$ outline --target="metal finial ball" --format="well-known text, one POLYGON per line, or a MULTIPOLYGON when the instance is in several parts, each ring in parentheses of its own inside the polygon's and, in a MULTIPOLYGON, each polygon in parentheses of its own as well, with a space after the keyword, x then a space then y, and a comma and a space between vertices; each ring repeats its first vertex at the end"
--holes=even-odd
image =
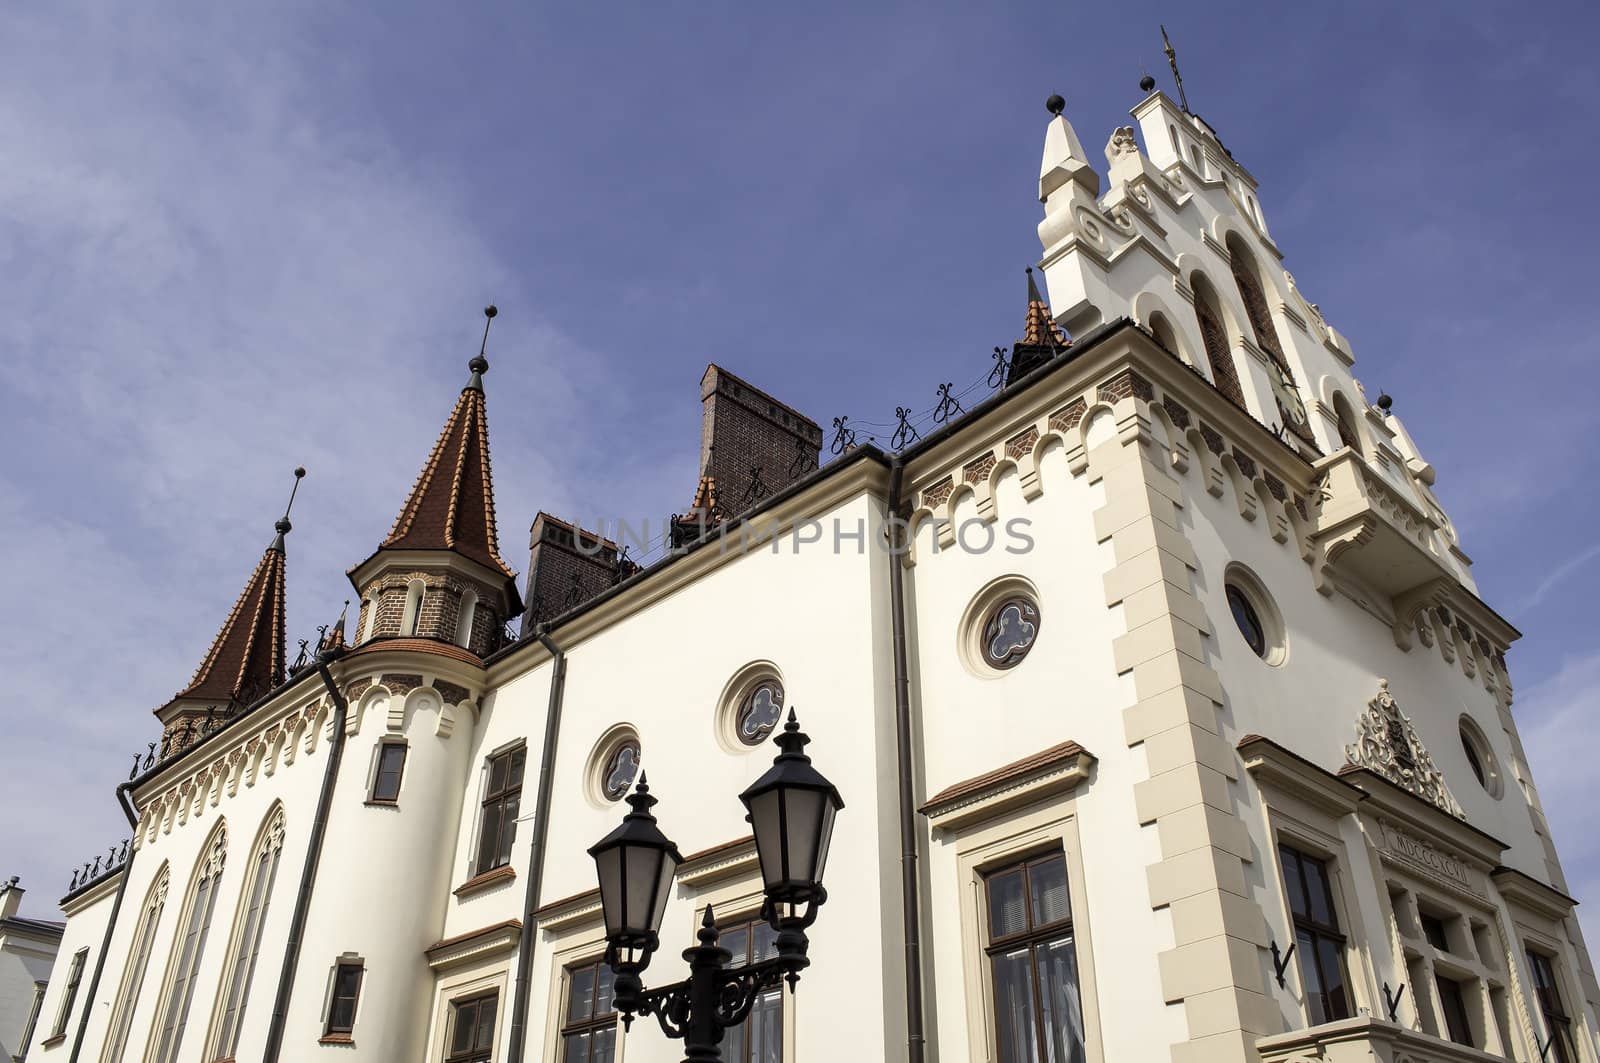
POLYGON ((1156 82, 1152 75, 1146 74, 1139 80, 1139 86, 1142 92, 1149 93, 1154 89, 1156 82))
POLYGON ((1380 393, 1376 403, 1377 407, 1386 414, 1392 409, 1393 403, 1393 398, 1386 393, 1380 393))
POLYGON ((306 474, 306 469, 303 467, 296 467, 293 472, 296 479, 303 478, 306 474))
POLYGON ((492 304, 485 307, 484 312, 486 318, 492 319, 497 315, 498 311, 496 306, 492 304))
POLYGON ((292 529, 291 523, 287 517, 279 519, 275 524, 275 530, 280 534, 288 534, 292 529))
POLYGON ((487 360, 481 354, 472 358, 469 362, 469 371, 481 374, 487 372, 489 367, 487 360))
POLYGON ((1053 115, 1059 116, 1063 113, 1066 105, 1064 98, 1058 94, 1053 94, 1046 100, 1046 109, 1053 115))

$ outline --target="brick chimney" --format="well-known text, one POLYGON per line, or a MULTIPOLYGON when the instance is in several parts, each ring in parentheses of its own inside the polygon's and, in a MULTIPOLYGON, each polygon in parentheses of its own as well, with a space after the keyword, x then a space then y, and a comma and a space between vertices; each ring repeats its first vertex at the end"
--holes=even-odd
POLYGON ((721 367, 711 363, 700 380, 703 408, 701 464, 702 473, 691 508, 675 522, 688 532, 700 518, 708 527, 738 516, 817 468, 822 442, 822 430, 814 421, 721 367))
POLYGON ((19 880, 18 876, 12 876, 9 881, 0 886, 0 919, 11 919, 17 915, 23 895, 26 891, 19 885, 19 880))
POLYGON ((536 624, 564 613, 601 593, 637 570, 638 566, 620 555, 619 547, 611 540, 540 511, 530 529, 530 560, 523 628, 524 635, 536 624))

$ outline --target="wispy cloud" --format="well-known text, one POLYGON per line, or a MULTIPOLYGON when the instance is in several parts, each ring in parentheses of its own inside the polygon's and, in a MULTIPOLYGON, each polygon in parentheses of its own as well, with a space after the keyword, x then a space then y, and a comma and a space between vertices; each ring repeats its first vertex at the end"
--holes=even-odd
POLYGON ((291 637, 331 618, 350 591, 342 573, 384 534, 460 387, 489 298, 505 306, 491 339, 490 408, 504 553, 515 565, 526 546, 522 532, 536 508, 593 512, 613 490, 667 510, 660 460, 608 464, 583 426, 633 415, 613 362, 529 312, 535 302, 476 223, 456 170, 416 166, 371 126, 352 130, 321 104, 317 83, 352 69, 326 70, 289 19, 242 22, 213 10, 179 22, 123 7, 80 16, 8 11, 0 67, 0 383, 3 394, 0 537, 17 566, 7 576, 9 608, 0 616, 0 652, 8 687, 0 793, 11 809, 50 799, 50 816, 7 817, 0 855, 43 908, 64 886, 66 869, 125 832, 110 791, 157 728, 149 711, 185 682, 270 536, 296 463, 311 469, 297 506, 288 575, 291 637))
MULTIPOLYGON (((1600 744, 1600 651, 1565 660, 1554 675, 1517 694, 1515 709, 1534 776, 1572 892, 1582 899, 1600 897, 1600 835, 1593 830, 1594 779, 1590 758, 1573 751, 1588 751, 1600 744)), ((1578 909, 1591 952, 1600 946, 1600 914, 1588 903, 1578 909)))
POLYGON ((1539 582, 1533 591, 1515 606, 1518 611, 1531 610, 1540 604, 1552 590, 1565 581, 1575 572, 1591 561, 1600 556, 1600 543, 1595 543, 1578 554, 1561 563, 1539 582))

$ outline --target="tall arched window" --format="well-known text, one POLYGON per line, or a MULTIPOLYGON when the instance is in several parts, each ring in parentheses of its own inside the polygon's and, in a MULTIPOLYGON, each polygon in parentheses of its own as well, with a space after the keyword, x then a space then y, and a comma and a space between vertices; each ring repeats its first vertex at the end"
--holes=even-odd
POLYGON ((1203 276, 1195 274, 1192 281, 1197 319, 1200 329, 1207 359, 1210 364, 1214 385, 1228 398, 1241 408, 1245 408, 1245 401, 1233 359, 1228 338, 1214 292, 1203 276))
POLYGON ((1173 354, 1181 357, 1182 353, 1173 327, 1165 315, 1160 312, 1155 312, 1150 315, 1149 327, 1154 338, 1167 350, 1173 354))
POLYGON ((169 967, 169 983, 157 1011, 158 1023, 147 1057, 148 1063, 173 1063, 180 1048, 196 986, 196 975, 204 950, 223 870, 227 845, 226 823, 222 822, 215 828, 211 837, 203 848, 189 891, 169 967))
POLYGON ((406 601, 402 617, 401 634, 405 636, 413 636, 417 634, 421 618, 423 601, 425 596, 425 586, 421 579, 415 579, 408 584, 406 601))
POLYGON ((1304 440, 1314 442, 1304 404, 1293 381, 1292 373, 1277 332, 1253 256, 1238 236, 1231 233, 1226 237, 1231 269, 1257 344, 1270 358, 1269 370, 1273 375, 1274 395, 1282 424, 1304 440))
POLYGON ((457 627, 454 642, 461 647, 470 647, 473 625, 478 602, 478 597, 476 591, 470 588, 463 592, 458 613, 457 627))
POLYGON ((365 600, 363 621, 359 635, 359 642, 364 643, 372 638, 376 625, 380 598, 375 592, 365 600))
POLYGON ((1341 392, 1335 392, 1333 396, 1333 405, 1339 438, 1342 445, 1364 455, 1364 450, 1354 413, 1349 402, 1341 392))
POLYGON ((101 1058, 106 1063, 118 1063, 122 1059, 160 919, 165 903, 171 873, 167 865, 162 864, 141 908, 129 956, 113 1009, 110 1028, 101 1058))
POLYGON ((216 1014, 213 1019, 214 1041, 205 1054, 206 1059, 233 1058, 236 1054, 240 1030, 258 955, 263 927, 271 898, 284 837, 284 811, 279 804, 268 815, 246 869, 247 879, 241 893, 241 907, 229 946, 221 981, 216 1014))

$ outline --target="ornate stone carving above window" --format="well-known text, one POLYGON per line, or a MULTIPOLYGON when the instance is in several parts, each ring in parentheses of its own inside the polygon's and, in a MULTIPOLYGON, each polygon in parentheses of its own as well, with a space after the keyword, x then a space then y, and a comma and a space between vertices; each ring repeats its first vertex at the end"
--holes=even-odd
POLYGON ((1409 719, 1399 708, 1388 688, 1388 680, 1379 679, 1380 691, 1356 721, 1357 741, 1345 748, 1347 760, 1352 765, 1370 770, 1425 800, 1458 819, 1465 819, 1464 812, 1447 787, 1442 774, 1436 767, 1409 719))

